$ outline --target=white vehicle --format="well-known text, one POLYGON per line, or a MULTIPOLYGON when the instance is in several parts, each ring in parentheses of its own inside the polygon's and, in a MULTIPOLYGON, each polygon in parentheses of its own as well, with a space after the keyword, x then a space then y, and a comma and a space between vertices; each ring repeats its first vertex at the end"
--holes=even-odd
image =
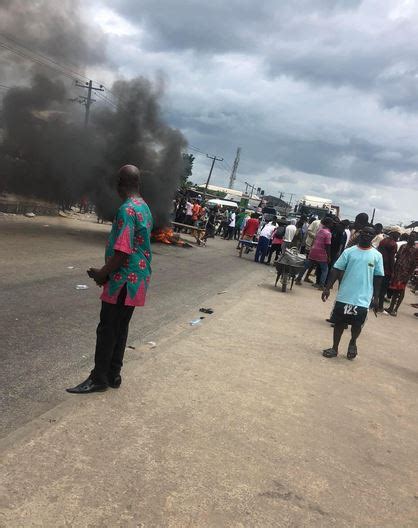
POLYGON ((327 213, 332 213, 338 216, 340 210, 339 206, 333 205, 332 200, 325 198, 314 196, 308 195, 304 195, 296 206, 294 211, 297 215, 316 216, 320 218, 324 217, 327 213))

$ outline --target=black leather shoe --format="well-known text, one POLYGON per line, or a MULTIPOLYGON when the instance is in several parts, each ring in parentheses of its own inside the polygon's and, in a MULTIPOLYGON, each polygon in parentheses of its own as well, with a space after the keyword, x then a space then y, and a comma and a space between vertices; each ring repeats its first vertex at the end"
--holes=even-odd
POLYGON ((122 380, 121 376, 119 374, 112 379, 109 380, 109 386, 115 389, 119 388, 121 384, 122 380))
POLYGON ((81 383, 75 387, 71 388, 67 388, 66 391, 73 394, 84 394, 96 392, 102 392, 107 390, 108 386, 104 384, 95 383, 90 377, 88 379, 81 383))

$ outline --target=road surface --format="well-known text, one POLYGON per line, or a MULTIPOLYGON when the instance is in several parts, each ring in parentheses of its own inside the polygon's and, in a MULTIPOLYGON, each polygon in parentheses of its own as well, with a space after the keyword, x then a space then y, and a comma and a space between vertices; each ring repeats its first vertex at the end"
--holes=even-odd
MULTIPOLYGON (((100 305, 99 290, 87 276, 85 270, 102 262, 105 242, 110 226, 72 219, 39 217, 0 216, 0 335, 2 366, 0 377, 2 416, 0 436, 7 434, 61 402, 65 396, 64 388, 76 384, 87 376, 91 367, 100 305), (89 290, 76 290, 77 284, 88 284, 89 290)), ((169 322, 185 316, 190 310, 204 306, 204 301, 215 292, 229 289, 253 267, 252 263, 244 259, 238 261, 234 248, 234 242, 217 239, 209 242, 208 247, 187 249, 158 244, 154 245, 153 277, 146 307, 136 310, 131 326, 130 340, 158 340, 158 331, 169 322)), ((135 358, 133 352, 127 355, 127 362, 135 358)))

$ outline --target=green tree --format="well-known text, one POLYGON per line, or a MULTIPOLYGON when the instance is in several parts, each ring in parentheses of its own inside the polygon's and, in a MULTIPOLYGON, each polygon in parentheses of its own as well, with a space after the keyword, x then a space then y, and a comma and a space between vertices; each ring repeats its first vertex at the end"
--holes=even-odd
POLYGON ((196 158, 192 155, 194 154, 189 154, 183 153, 182 156, 183 158, 184 168, 180 184, 182 188, 183 188, 187 187, 191 185, 191 183, 189 179, 192 175, 193 164, 195 159, 196 158))

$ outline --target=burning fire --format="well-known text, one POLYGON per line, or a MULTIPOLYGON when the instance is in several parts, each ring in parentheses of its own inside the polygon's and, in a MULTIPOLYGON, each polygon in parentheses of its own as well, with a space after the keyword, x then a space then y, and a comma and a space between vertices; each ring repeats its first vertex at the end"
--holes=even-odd
POLYGON ((188 246, 186 242, 180 239, 180 234, 174 233, 173 229, 166 227, 168 228, 162 228, 156 229, 152 232, 151 236, 152 240, 157 242, 185 247, 188 246))

